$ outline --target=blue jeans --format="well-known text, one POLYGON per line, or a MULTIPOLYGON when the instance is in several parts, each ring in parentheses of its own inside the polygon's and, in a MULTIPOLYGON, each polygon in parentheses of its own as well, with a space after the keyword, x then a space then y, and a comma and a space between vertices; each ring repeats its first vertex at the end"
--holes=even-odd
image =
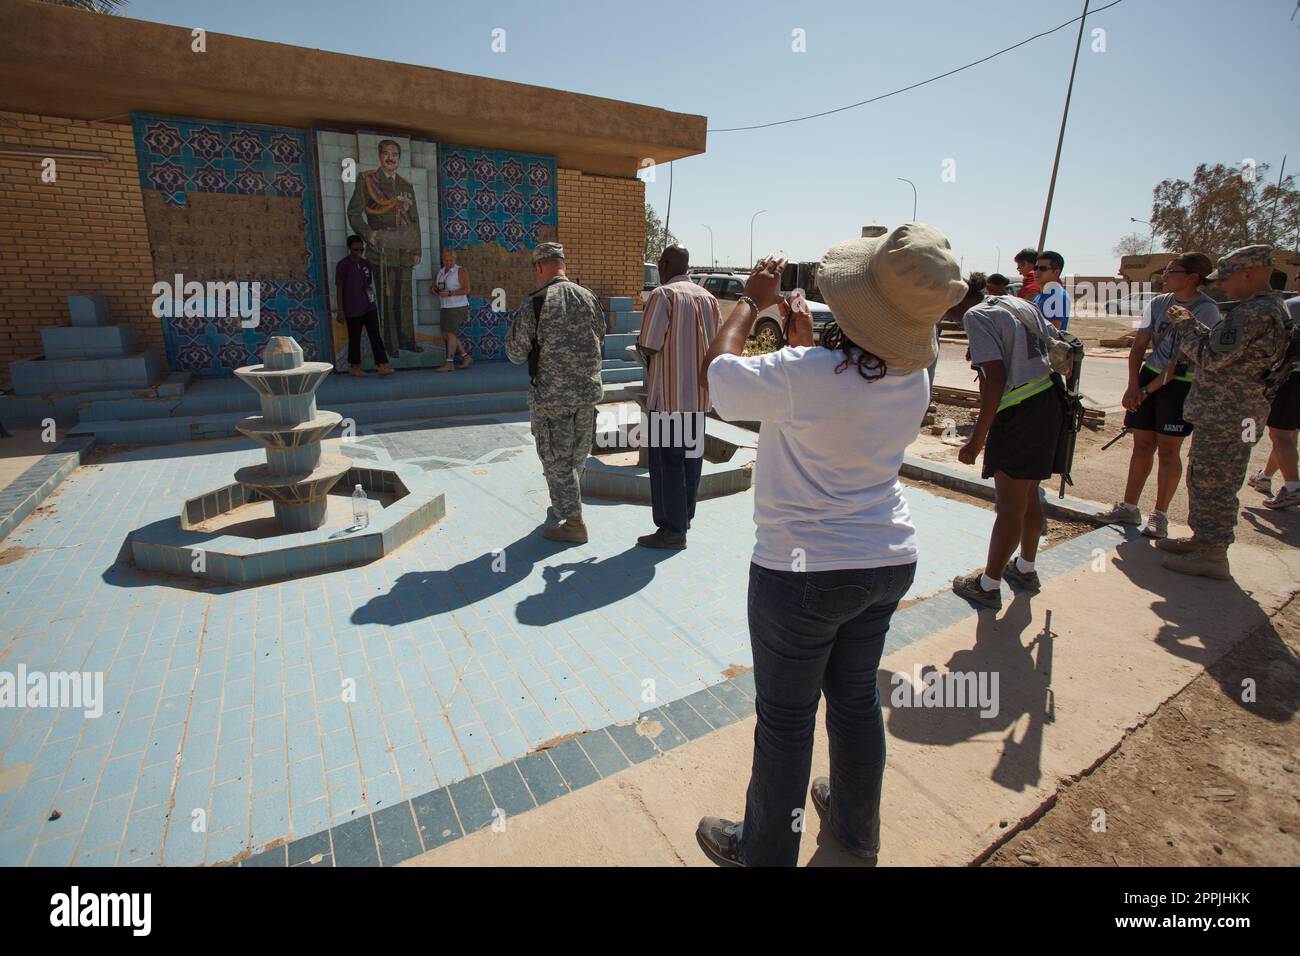
MULTIPOLYGON (((690 457, 683 444, 675 442, 671 447, 651 446, 648 450, 648 470, 651 488, 652 518, 658 529, 678 534, 686 534, 696 511, 696 500, 702 472, 703 456, 690 457)), ((693 417, 698 421, 696 433, 702 445, 705 428, 703 413, 682 413, 693 417)))
POLYGON ((750 564, 748 615, 757 694, 754 757, 740 842, 741 859, 750 866, 796 865, 811 768, 815 720, 821 693, 826 695, 831 774, 829 828, 845 847, 874 853, 879 847, 879 809, 885 758, 885 732, 877 686, 877 671, 891 617, 914 579, 916 564, 889 567, 812 572, 777 571, 750 564))

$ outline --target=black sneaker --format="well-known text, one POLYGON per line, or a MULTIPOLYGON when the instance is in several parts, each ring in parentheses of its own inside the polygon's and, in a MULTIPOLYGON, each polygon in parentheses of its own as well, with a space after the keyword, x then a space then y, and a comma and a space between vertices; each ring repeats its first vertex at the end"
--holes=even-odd
POLYGON ((651 534, 642 536, 637 539, 637 543, 643 547, 659 549, 681 550, 687 548, 686 535, 659 529, 651 534))
MULTIPOLYGON (((830 821, 829 810, 829 796, 830 782, 828 777, 823 776, 813 779, 810 792, 813 804, 820 817, 822 831, 835 837, 830 821)), ((850 847, 836 837, 837 841, 845 851, 858 858, 875 862, 878 856, 878 848, 874 851, 850 847)))
POLYGON ((1022 589, 1030 591, 1037 592, 1041 590, 1041 582, 1037 571, 1021 572, 1018 568, 1014 557, 1007 565, 1003 572, 1003 578, 1022 589))
POLYGON ((968 575, 954 578, 952 588, 955 593, 983 607, 998 610, 1002 608, 1001 588, 994 590, 985 590, 981 585, 982 572, 975 572, 968 575))
POLYGON ((718 865, 730 867, 742 867, 746 865, 740 860, 737 834, 740 828, 740 823, 715 817, 703 817, 697 827, 697 841, 704 852, 718 865))

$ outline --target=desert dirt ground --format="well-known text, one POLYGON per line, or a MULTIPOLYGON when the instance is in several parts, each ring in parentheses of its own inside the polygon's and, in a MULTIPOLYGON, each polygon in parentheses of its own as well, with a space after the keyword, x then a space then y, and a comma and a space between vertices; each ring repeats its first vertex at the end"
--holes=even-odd
POLYGON ((1061 789, 1045 813, 992 852, 984 866, 1295 866, 1300 864, 1300 744, 1295 715, 1300 705, 1300 601, 1294 597, 1280 612, 1168 701, 1089 774, 1061 789))

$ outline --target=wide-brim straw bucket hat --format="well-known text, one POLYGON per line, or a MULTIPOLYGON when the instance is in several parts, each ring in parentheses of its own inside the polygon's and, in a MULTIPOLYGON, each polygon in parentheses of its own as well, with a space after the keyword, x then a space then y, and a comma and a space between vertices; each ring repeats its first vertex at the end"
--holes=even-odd
POLYGON ((920 222, 897 226, 881 237, 850 240, 829 248, 821 260, 817 283, 843 334, 855 344, 884 360, 891 370, 912 371, 930 366, 937 358, 934 328, 945 313, 963 299, 968 289, 947 239, 938 228, 920 222))

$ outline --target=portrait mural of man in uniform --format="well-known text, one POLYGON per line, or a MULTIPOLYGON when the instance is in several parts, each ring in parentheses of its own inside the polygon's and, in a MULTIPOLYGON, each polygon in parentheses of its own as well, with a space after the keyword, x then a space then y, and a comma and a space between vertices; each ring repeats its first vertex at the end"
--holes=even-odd
POLYGON ((417 352, 413 271, 420 264, 423 253, 419 213, 414 186, 398 172, 401 161, 401 146, 394 139, 383 139, 378 144, 379 167, 361 172, 347 206, 347 217, 350 228, 366 240, 366 256, 375 267, 375 289, 382 337, 392 353, 417 352))

